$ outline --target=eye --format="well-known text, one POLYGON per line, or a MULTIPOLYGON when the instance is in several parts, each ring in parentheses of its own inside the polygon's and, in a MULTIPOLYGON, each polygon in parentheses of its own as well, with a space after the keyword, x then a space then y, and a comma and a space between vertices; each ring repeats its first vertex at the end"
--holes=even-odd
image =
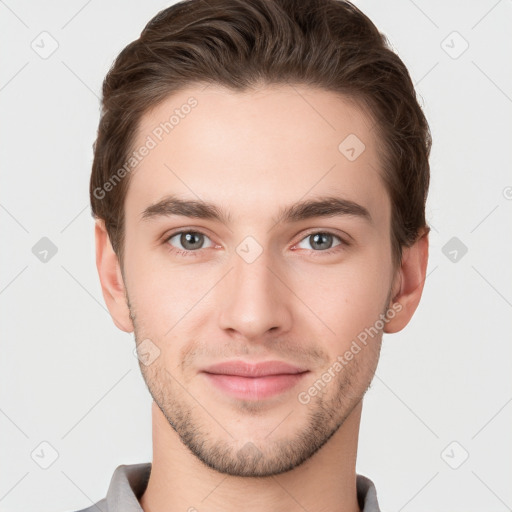
POLYGON ((297 245, 297 247, 302 248, 308 249, 312 248, 316 252, 331 252, 328 250, 343 244, 348 245, 341 237, 333 233, 321 231, 316 231, 318 232, 311 233, 303 239, 297 245), (333 245, 333 239, 337 239, 339 243, 333 245), (305 243, 309 243, 310 247, 305 247, 301 245, 305 243))
POLYGON ((214 244, 206 235, 200 232, 189 230, 191 231, 180 231, 169 236, 166 241, 171 247, 179 253, 194 252, 200 249, 206 248, 204 245, 205 239, 210 241, 211 245, 207 246, 211 248, 214 244), (177 246, 173 244, 180 244, 177 246))
MULTIPOLYGON (((171 234, 165 241, 171 251, 178 254, 194 256, 200 253, 200 249, 215 247, 215 245, 207 235, 201 232, 192 230, 184 230, 171 234), (205 240, 208 245, 205 246, 205 240)), ((323 231, 318 231, 309 234, 294 246, 303 249, 312 250, 317 253, 329 254, 337 251, 337 246, 349 246, 350 244, 334 233, 323 231), (305 242, 309 247, 304 247, 305 242)))

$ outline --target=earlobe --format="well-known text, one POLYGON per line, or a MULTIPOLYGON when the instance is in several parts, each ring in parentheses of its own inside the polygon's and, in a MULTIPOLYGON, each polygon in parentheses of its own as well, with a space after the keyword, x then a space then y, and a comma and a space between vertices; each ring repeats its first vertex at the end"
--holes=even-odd
POLYGON ((429 236, 429 229, 426 229, 412 246, 404 248, 401 266, 397 271, 397 275, 393 284, 393 298, 389 308, 393 308, 394 316, 389 315, 389 319, 384 328, 384 333, 391 333, 398 332, 404 328, 410 321, 420 301, 422 294, 425 280, 428 261, 429 236))
POLYGON ((122 274, 118 258, 112 247, 103 219, 97 219, 95 225, 96 263, 103 295, 105 302, 115 324, 119 329, 129 333, 134 331, 133 325, 130 317, 122 274))

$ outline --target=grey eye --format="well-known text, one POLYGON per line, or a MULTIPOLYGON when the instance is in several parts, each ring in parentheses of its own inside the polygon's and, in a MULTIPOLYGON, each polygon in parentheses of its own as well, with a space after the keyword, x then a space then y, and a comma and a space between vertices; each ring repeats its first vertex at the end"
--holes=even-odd
POLYGON ((202 233, 197 232, 193 231, 183 231, 173 235, 168 239, 168 243, 169 243, 178 249, 193 251, 203 248, 204 241, 210 239, 202 233), (177 239, 181 247, 173 244, 172 241, 173 239, 177 239))
POLYGON ((300 245, 306 241, 310 244, 310 248, 313 248, 313 250, 326 250, 338 245, 342 242, 340 237, 331 233, 325 232, 317 232, 309 235, 302 240, 298 245, 298 246, 302 248, 309 249, 308 247, 304 247, 300 245), (339 243, 333 245, 333 240, 338 238, 339 243))

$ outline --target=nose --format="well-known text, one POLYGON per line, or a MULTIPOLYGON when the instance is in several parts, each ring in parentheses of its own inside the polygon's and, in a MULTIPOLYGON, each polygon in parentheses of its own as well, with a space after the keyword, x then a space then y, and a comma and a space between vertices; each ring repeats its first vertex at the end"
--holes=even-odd
POLYGON ((264 251, 255 261, 247 262, 237 253, 233 254, 230 264, 233 268, 222 282, 222 286, 216 291, 222 295, 218 297, 221 308, 219 320, 220 328, 229 331, 231 335, 236 332, 239 336, 252 341, 263 339, 271 330, 273 335, 289 331, 292 324, 292 293, 286 284, 286 278, 269 256, 268 251, 264 251))

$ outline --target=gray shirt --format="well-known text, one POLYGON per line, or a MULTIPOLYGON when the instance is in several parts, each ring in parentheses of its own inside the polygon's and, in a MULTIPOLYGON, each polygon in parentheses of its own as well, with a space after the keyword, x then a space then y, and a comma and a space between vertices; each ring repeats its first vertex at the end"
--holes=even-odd
MULTIPOLYGON (((76 512, 144 512, 138 501, 143 494, 148 484, 152 463, 138 463, 140 464, 122 465, 118 466, 114 472, 105 498, 87 508, 76 512)), ((372 481, 363 475, 357 475, 356 486, 357 484, 357 494, 359 505, 361 512, 380 512, 376 494, 376 490, 372 481)))

